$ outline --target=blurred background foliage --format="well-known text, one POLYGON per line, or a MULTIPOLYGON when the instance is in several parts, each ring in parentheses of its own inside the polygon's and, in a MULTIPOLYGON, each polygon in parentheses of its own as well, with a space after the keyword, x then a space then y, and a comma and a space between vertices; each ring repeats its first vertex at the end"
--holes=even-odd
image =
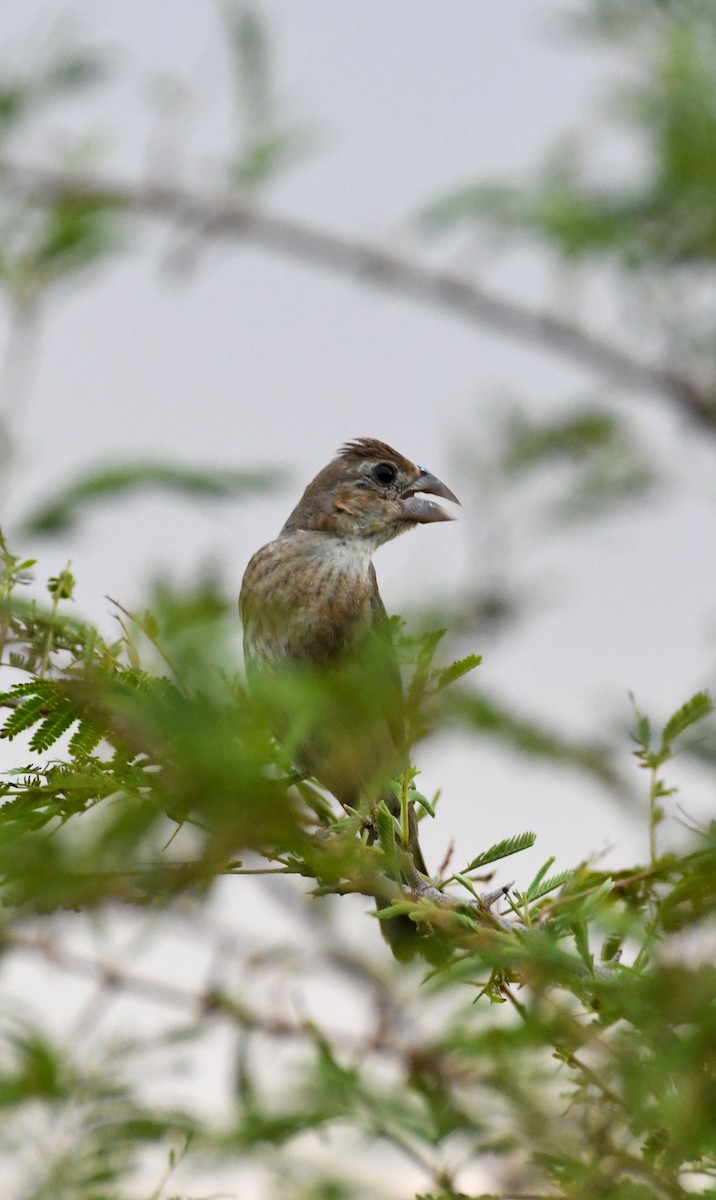
POLYGON ((523 189, 491 183, 463 189, 433 204, 424 214, 427 227, 438 232, 461 222, 490 222, 502 231, 545 239, 566 259, 612 258, 634 272, 710 264, 716 255, 713 146, 716 135, 716 94, 713 68, 715 35, 712 6, 705 0, 664 3, 592 4, 574 22, 582 34, 595 35, 629 53, 625 80, 608 108, 608 117, 621 123, 635 153, 621 164, 623 179, 607 178, 601 163, 590 160, 590 147, 568 137, 565 146, 551 158, 539 176, 523 189))
MULTIPOLYGON (((435 878, 449 905, 396 884, 399 831, 384 821, 374 844, 308 780, 299 778, 272 736, 272 712, 288 698, 298 712, 326 700, 296 680, 281 682, 280 694, 247 695, 237 651, 235 603, 218 573, 183 589, 159 584, 139 611, 114 600, 112 636, 76 615, 70 565, 40 588, 43 569, 3 540, 0 585, 3 738, 16 754, 0 785, 0 941, 5 972, 17 962, 36 964, 39 1013, 5 1004, 0 1025, 0 1132, 8 1196, 47 1200, 195 1197, 216 1193, 355 1200, 394 1196, 646 1200, 716 1195, 716 977, 713 965, 716 838, 713 826, 690 825, 688 847, 678 856, 659 844, 665 805, 674 804, 669 762, 688 750, 713 772, 713 705, 704 691, 691 698, 659 729, 635 709, 628 770, 623 764, 627 730, 597 729, 588 740, 571 738, 487 693, 476 655, 450 663, 479 637, 511 631, 534 600, 501 551, 516 526, 533 538, 652 499, 671 476, 620 401, 580 396, 566 409, 539 419, 526 399, 510 397, 479 444, 463 449, 466 478, 484 499, 492 575, 436 612, 413 613, 408 633, 397 630, 417 739, 454 727, 573 774, 575 791, 592 779, 620 806, 647 792, 649 859, 609 874, 591 860, 564 871, 549 857, 531 881, 520 878, 519 855, 534 836, 518 829, 497 846, 472 846, 468 863, 444 862, 435 878), (414 922, 426 960, 398 966, 354 946, 343 925, 352 893, 377 899, 383 920, 402 914, 414 922), (194 930, 207 961, 190 979, 141 969, 146 942, 172 938, 172 922, 194 930), (63 979, 82 981, 87 1000, 62 1033, 39 1010, 63 979), (221 923, 222 905, 241 906, 250 882, 267 878, 285 891, 254 894, 249 938, 230 935, 221 923), (255 920, 262 905, 283 904, 297 925, 278 947, 255 920), (506 858, 518 881, 496 911, 479 904, 482 891, 505 880, 506 858), (285 998, 300 983, 323 999, 304 1011, 285 998), (221 1063, 220 1101, 206 1105, 201 1091, 221 1063), (123 954, 115 951, 117 926, 138 931, 123 954)), ((420 233, 512 249, 526 239, 544 251, 570 296, 608 271, 601 333, 560 313, 496 303, 485 319, 619 375, 698 421, 707 442, 716 431, 716 358, 711 297, 716 239, 716 9, 704 0, 590 0, 571 11, 572 32, 618 50, 621 83, 602 120, 620 123, 619 169, 591 158, 593 141, 571 130, 537 176, 519 185, 479 180, 422 207, 420 233)), ((272 70, 270 36, 257 9, 226 7, 226 40, 235 68, 237 135, 216 197, 105 182, 92 144, 67 147, 42 169, 29 170, 20 149, 43 112, 100 83, 107 64, 70 46, 53 45, 20 76, 0 81, 0 274, 13 316, 5 369, 1 462, 9 473, 14 451, 9 403, 26 403, 38 313, 66 284, 132 245, 139 217, 190 223, 181 250, 192 255, 215 232, 249 236, 257 226, 272 247, 466 313, 486 299, 477 284, 321 233, 288 222, 260 225, 264 188, 312 146, 304 123, 283 115, 272 70)), ((86 467, 27 516, 17 533, 59 538, 89 510, 149 487, 186 500, 237 500, 281 481, 274 472, 121 461, 86 467)), ((427 821, 438 797, 424 798, 427 821)))

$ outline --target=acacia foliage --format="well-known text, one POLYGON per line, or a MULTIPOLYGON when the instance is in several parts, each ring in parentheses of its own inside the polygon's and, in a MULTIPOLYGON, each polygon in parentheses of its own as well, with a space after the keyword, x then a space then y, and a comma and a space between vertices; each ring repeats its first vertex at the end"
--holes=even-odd
MULTIPOLYGON (((398 823, 372 843, 363 833, 364 815, 339 813, 309 780, 298 778, 271 735, 272 689, 252 697, 231 665, 234 614, 215 588, 155 595, 153 611, 131 614, 120 609, 114 642, 74 615, 70 572, 49 580, 49 603, 24 599, 21 586, 35 566, 3 549, 3 738, 17 748, 17 767, 3 776, 0 833, 3 955, 7 964, 28 951, 45 959, 47 970, 93 975, 104 998, 125 991, 168 1008, 162 1039, 64 1040, 27 1014, 4 1014, 0 1079, 6 1163, 25 1173, 23 1195, 78 1200, 129 1196, 155 1163, 157 1196, 194 1196, 208 1164, 221 1164, 232 1180, 260 1164, 278 1195, 355 1197, 401 1195, 367 1173, 362 1178, 324 1152, 352 1130, 380 1161, 381 1146, 404 1154, 425 1195, 454 1197, 486 1162, 503 1195, 640 1198, 714 1194, 716 975, 708 950, 716 892, 716 826, 696 831, 687 854, 659 856, 656 830, 670 791, 663 772, 680 740, 713 709, 705 693, 691 698, 657 734, 641 712, 635 721, 636 760, 650 776, 653 859, 608 875, 586 862, 556 874, 552 859, 489 911, 476 902, 494 865, 532 844, 534 835, 518 833, 491 847, 475 846, 461 870, 446 866, 436 885, 456 902, 449 907, 397 884, 394 857, 402 835, 398 823), (187 915, 209 928, 218 891, 240 910, 250 871, 278 871, 291 883, 309 970, 342 972, 370 1002, 370 1013, 347 1032, 325 1012, 309 1020, 258 994, 276 974, 298 979, 302 969, 265 944, 230 978, 191 990, 135 973, 132 966, 78 953, 66 943, 62 922, 89 913, 99 929, 117 913, 149 923, 187 915), (328 924, 316 939, 313 912, 346 904, 346 891, 377 897, 384 917, 406 914, 423 937, 431 964, 389 967, 376 934, 372 953, 354 952, 328 924), (146 1100, 146 1081, 160 1045, 168 1067, 195 1043, 197 1089, 208 1066, 203 1039, 219 1023, 227 1036, 234 1077, 219 1111, 205 1116, 193 1105, 146 1100), (27 1128, 36 1136, 40 1114, 55 1130, 51 1151, 27 1164, 27 1128), (305 1147, 319 1133, 322 1152, 306 1158, 305 1147), (291 1046, 290 1070, 278 1065, 286 1044, 291 1046)), ((458 666, 435 666, 436 636, 402 640, 417 734, 449 721, 470 689, 458 666)))

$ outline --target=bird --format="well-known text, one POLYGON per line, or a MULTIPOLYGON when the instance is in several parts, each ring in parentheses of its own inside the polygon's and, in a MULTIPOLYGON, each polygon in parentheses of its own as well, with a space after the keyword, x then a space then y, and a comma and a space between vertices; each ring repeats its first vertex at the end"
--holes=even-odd
MULTIPOLYGON (((388 783, 408 766, 403 689, 390 624, 378 587, 372 556, 381 546, 417 526, 454 519, 431 495, 459 504, 456 496, 440 479, 379 439, 363 437, 348 441, 308 485, 276 538, 258 550, 249 561, 243 579, 239 600, 248 681, 292 671, 323 681, 311 719, 295 718, 291 728, 284 724, 283 739, 298 768, 313 777, 346 808, 371 811, 382 798, 396 816, 401 808, 388 783)), ((417 871, 428 874, 415 834, 409 845, 417 871)))

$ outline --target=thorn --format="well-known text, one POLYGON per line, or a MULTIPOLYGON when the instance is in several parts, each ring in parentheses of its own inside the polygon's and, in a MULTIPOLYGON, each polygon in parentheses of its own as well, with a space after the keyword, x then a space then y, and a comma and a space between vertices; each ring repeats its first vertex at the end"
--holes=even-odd
POLYGON ((514 884, 514 880, 491 892, 481 894, 480 898, 481 906, 489 909, 509 892, 514 884))

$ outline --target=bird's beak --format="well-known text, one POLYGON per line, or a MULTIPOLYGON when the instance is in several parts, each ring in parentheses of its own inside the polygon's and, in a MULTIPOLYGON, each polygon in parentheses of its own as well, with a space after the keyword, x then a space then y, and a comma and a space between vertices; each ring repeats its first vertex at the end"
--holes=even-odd
POLYGON ((434 475, 427 471, 421 471, 421 473, 408 489, 403 492, 399 501, 402 511, 402 515, 405 520, 421 523, 453 520, 454 518, 440 506, 432 501, 424 498, 420 493, 438 496, 453 502, 459 505, 459 501, 452 491, 434 475))

